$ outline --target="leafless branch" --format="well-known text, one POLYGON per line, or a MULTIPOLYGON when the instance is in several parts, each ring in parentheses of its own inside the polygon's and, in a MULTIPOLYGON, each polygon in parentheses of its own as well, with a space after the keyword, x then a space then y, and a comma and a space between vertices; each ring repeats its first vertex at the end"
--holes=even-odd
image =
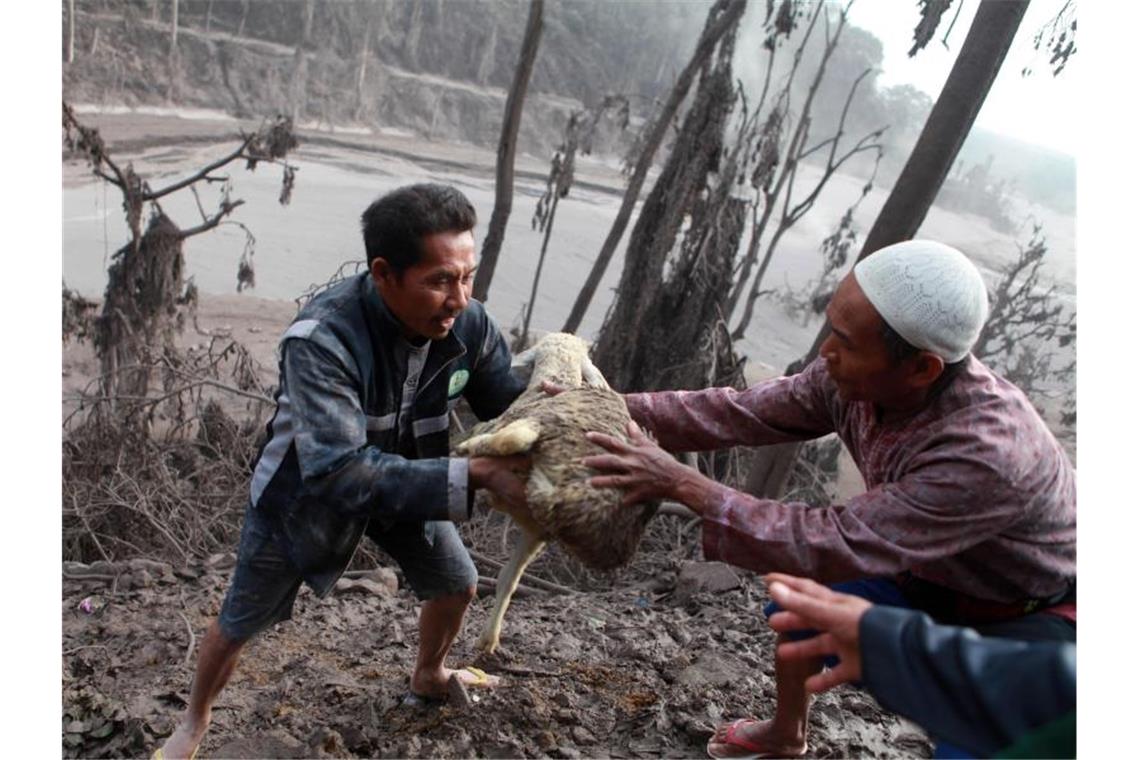
POLYGON ((246 150, 256 135, 250 135, 245 137, 241 145, 233 151, 209 164, 191 175, 160 190, 144 193, 142 197, 144 201, 156 200, 193 184, 208 177, 211 172, 237 159, 245 157, 246 150))
POLYGON ((240 199, 233 201, 223 201, 214 216, 207 218, 205 222, 195 227, 185 229, 180 231, 180 238, 185 239, 217 227, 225 217, 229 215, 235 209, 246 202, 240 199))

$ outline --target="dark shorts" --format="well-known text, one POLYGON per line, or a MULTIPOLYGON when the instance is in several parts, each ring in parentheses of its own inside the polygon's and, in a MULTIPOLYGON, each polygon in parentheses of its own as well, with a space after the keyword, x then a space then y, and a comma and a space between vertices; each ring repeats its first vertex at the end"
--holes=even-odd
MULTIPOLYGON (((237 562, 218 620, 222 634, 231 641, 244 641, 277 623, 290 618, 294 602, 302 582, 301 574, 288 555, 285 542, 276 520, 251 507, 247 507, 239 544, 237 562)), ((369 523, 366 535, 397 562, 411 588, 420 600, 461 593, 477 583, 477 571, 453 523, 445 521, 401 522, 386 525, 374 520, 369 523)))
MULTIPOLYGON (((1044 612, 1037 612, 1004 621, 968 625, 982 636, 1029 641, 1053 641, 1076 642, 1076 626, 1064 618, 1044 612)), ((922 605, 905 595, 900 584, 891 578, 869 578, 830 585, 829 588, 836 592, 849 594, 863 598, 875 604, 912 609, 922 609, 922 605)), ((816 635, 817 631, 804 630, 790 633, 789 639, 803 639, 816 635)), ((781 609, 777 603, 771 601, 764 609, 765 616, 770 617, 781 609)), ((825 659, 827 667, 835 667, 839 660, 833 656, 825 659)), ((953 625, 953 621, 940 621, 953 625)))

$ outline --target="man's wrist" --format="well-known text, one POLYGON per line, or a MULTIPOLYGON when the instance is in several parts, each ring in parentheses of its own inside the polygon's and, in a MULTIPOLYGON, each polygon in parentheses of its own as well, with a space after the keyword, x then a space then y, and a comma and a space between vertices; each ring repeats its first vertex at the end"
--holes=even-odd
POLYGON ((699 515, 703 515, 709 508, 711 503, 709 486, 712 482, 695 469, 687 466, 679 465, 679 474, 674 484, 672 497, 677 501, 687 506, 699 515))

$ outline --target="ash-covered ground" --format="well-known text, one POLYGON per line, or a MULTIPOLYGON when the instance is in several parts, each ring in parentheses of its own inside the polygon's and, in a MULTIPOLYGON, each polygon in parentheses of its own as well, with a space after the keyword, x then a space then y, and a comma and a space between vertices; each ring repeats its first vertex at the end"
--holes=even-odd
MULTIPOLYGON (((472 647, 494 599, 482 595, 472 606, 449 664, 476 664, 504 679, 497 690, 469 690, 474 703, 415 709, 401 704, 415 654, 418 605, 397 570, 383 566, 371 572, 372 583, 350 582, 323 600, 303 589, 291 620, 255 640, 247 649, 233 679, 217 702, 199 758, 389 757, 699 757, 717 722, 740 716, 769 716, 774 706, 773 634, 763 619, 764 586, 757 577, 720 564, 692 561, 699 534, 678 517, 657 516, 634 563, 611 577, 580 571, 572 595, 535 590, 519 593, 508 612, 500 651, 478 658, 472 647)), ((222 554, 181 568, 148 559, 63 567, 63 752, 66 757, 144 757, 172 730, 188 696, 198 640, 218 610, 232 569, 233 554, 222 554)), ((812 717, 808 757, 930 757, 930 745, 918 727, 880 710, 869 694, 843 687, 817 699, 812 717)), ((491 514, 465 528, 465 539, 478 544, 480 557, 501 554, 502 518, 491 514)), ((536 576, 574 582, 572 561, 553 548, 531 568, 536 576)), ((493 568, 479 561, 481 574, 493 575, 493 568)))

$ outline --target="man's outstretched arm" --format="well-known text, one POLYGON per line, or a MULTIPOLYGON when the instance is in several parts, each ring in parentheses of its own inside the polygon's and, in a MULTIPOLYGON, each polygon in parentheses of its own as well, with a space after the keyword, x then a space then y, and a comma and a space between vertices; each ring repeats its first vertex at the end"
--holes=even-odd
POLYGON ((939 625, 919 611, 879 606, 846 594, 837 593, 810 580, 781 574, 767 575, 771 597, 785 609, 770 618, 773 629, 783 632, 812 628, 820 632, 814 638, 781 644, 776 656, 793 660, 835 654, 841 659, 838 667, 808 679, 808 691, 819 692, 848 681, 860 680, 884 707, 916 722, 933 735, 987 757, 1076 710, 1076 668, 1074 644, 1058 642, 1028 642, 980 637, 973 629, 939 625))

